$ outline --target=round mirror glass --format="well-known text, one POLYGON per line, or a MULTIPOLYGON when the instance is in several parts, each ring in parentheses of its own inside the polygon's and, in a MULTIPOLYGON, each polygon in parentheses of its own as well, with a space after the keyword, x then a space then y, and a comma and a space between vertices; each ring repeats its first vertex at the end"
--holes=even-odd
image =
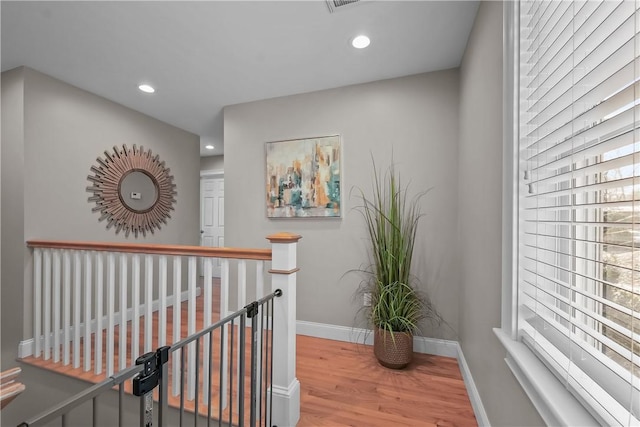
POLYGON ((138 170, 133 170, 124 176, 120 181, 119 190, 120 199, 125 206, 131 210, 137 212, 144 212, 149 210, 154 206, 158 199, 158 188, 153 178, 145 172, 138 170))

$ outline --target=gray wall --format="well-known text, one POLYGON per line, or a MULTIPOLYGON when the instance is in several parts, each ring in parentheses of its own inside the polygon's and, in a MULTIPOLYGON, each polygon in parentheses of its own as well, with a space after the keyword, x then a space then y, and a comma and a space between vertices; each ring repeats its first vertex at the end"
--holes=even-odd
POLYGON ((217 156, 209 156, 200 158, 200 171, 220 171, 224 170, 224 155, 219 155, 217 156))
POLYGON ((199 162, 199 137, 27 68, 25 72, 25 141, 24 145, 25 165, 25 239, 35 238, 108 241, 143 241, 151 243, 198 244, 199 173, 197 169, 199 162), (170 169, 177 187, 177 202, 171 218, 161 231, 145 238, 116 235, 113 229, 107 230, 104 222, 98 222, 99 214, 91 211, 92 204, 86 201, 91 194, 85 190, 90 184, 87 177, 98 156, 104 158, 104 152, 122 144, 142 146, 158 154, 170 169))
POLYGON ((457 199, 458 73, 455 69, 226 107, 224 113, 225 150, 225 242, 228 246, 265 247, 264 237, 279 230, 302 234, 298 255, 299 265, 297 311, 298 319, 334 325, 367 327, 355 317, 363 302, 353 297, 362 276, 346 273, 367 264, 366 232, 362 217, 353 209, 358 200, 348 197, 352 188, 360 187, 370 195, 372 178, 372 155, 381 169, 389 166, 392 154, 403 179, 412 183, 415 192, 433 188, 423 200, 423 210, 427 214, 420 226, 415 257, 416 273, 422 283, 421 288, 430 292, 437 307, 451 326, 432 330, 427 326, 423 331, 425 335, 455 338, 458 313, 455 243, 457 199), (343 217, 339 219, 267 219, 265 209, 265 142, 335 134, 342 135, 342 201, 343 217))
POLYGON ((23 69, 17 69, 1 74, 1 120, 2 155, 0 167, 1 174, 0 178, 2 199, 1 210, 2 247, 0 272, 2 285, 1 290, 1 348, 2 352, 1 369, 5 369, 13 364, 18 343, 22 337, 22 304, 24 261, 26 250, 24 243, 24 203, 23 180, 24 158, 23 148, 24 132, 23 95, 24 91, 23 78, 23 69))
MULTIPOLYGON (((90 241, 118 241, 185 244, 199 244, 199 137, 27 68, 21 68, 2 73, 2 263, 1 267, 2 293, 2 368, 15 365, 19 339, 31 336, 31 321, 23 321, 23 307, 31 305, 31 252, 26 248, 25 241, 33 238, 90 241), (91 195, 86 190, 90 168, 104 151, 123 143, 152 149, 171 170, 177 189, 177 203, 168 224, 154 234, 136 239, 105 229, 105 224, 98 221, 99 215, 91 211, 92 205, 86 199, 91 195)), ((4 410, 3 419, 41 401, 36 393, 30 403, 21 397, 4 410)), ((47 381, 55 381, 55 376, 46 376, 47 381)), ((44 390, 45 386, 34 387, 44 390)), ((28 389, 35 386, 27 384, 28 389)))
POLYGON ((461 271, 460 306, 460 343, 492 425, 497 426, 531 426, 544 424, 504 361, 505 351, 493 333, 492 328, 500 326, 501 303, 502 185, 502 2, 482 2, 470 37, 460 70, 459 208, 459 267, 461 271))

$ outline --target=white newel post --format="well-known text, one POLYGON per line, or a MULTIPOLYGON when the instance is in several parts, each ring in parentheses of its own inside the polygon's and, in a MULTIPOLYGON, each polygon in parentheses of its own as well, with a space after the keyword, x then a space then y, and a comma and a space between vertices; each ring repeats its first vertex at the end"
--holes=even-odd
POLYGON ((296 273, 299 269, 296 264, 296 257, 297 243, 302 236, 288 233, 278 233, 267 237, 272 246, 272 267, 270 271, 272 278, 272 291, 282 289, 282 296, 274 299, 273 326, 273 381, 271 389, 273 401, 272 424, 281 427, 292 427, 296 425, 300 416, 300 384, 296 376, 296 273))

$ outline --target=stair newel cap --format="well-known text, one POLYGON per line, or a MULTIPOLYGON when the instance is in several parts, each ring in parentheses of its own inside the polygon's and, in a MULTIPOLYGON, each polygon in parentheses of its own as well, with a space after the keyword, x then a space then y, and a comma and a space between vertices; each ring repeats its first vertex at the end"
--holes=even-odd
POLYGON ((277 243, 296 243, 303 237, 293 233, 283 232, 279 232, 266 237, 272 244, 277 243))

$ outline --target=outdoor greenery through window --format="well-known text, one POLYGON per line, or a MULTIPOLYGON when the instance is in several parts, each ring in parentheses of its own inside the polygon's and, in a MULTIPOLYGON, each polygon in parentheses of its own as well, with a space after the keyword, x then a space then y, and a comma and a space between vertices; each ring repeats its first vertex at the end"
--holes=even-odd
POLYGON ((581 402, 605 425, 640 425, 640 35, 640 1, 540 1, 520 1, 519 116, 518 335, 581 402))
MULTIPOLYGON (((602 306, 602 316, 614 323, 602 325, 602 334, 624 348, 630 349, 636 355, 640 355, 640 343, 633 322, 634 318, 640 311, 640 302, 638 281, 640 278, 633 275, 639 271, 640 263, 637 250, 640 245, 640 231, 636 225, 640 223, 640 210, 624 205, 603 210, 603 222, 619 225, 603 228, 603 240, 606 244, 603 249, 603 257, 604 265, 602 275, 602 293, 604 298, 614 304, 602 306), (633 332, 633 337, 623 331, 619 332, 618 324, 633 332)), ((631 184, 618 189, 611 189, 604 192, 603 201, 611 204, 633 200, 640 200, 640 187, 631 184)), ((632 361, 625 357, 613 348, 602 346, 604 353, 617 363, 637 376, 640 372, 637 357, 632 361)), ((634 164, 605 172, 604 181, 620 180, 639 175, 638 164, 634 164)), ((603 154, 603 158, 607 161, 626 156, 632 156, 638 149, 637 144, 632 144, 622 149, 603 154)))

